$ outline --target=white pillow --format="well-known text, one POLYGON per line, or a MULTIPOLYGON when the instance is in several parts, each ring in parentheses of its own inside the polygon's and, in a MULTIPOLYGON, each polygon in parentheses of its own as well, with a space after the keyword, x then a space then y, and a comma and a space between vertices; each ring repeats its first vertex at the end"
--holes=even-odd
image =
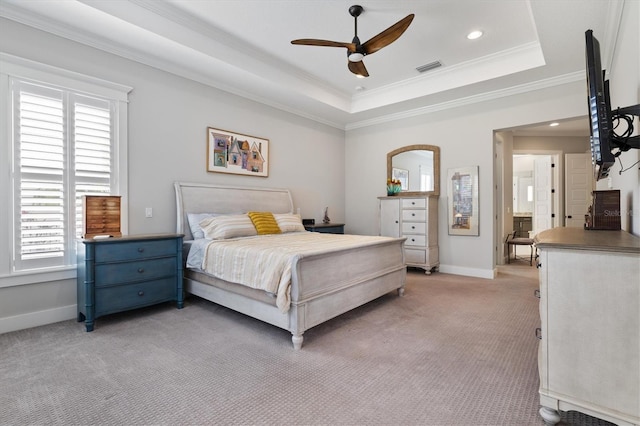
POLYGON ((253 236, 258 235, 257 231, 248 215, 246 214, 242 214, 240 215, 225 215, 209 217, 202 220, 199 224, 203 231, 205 238, 212 239, 225 239, 237 237, 253 236))
POLYGON ((294 214, 273 214, 274 217, 282 233, 293 232, 306 231, 302 223, 300 215, 294 214))
POLYGON ((194 240, 196 239, 200 239, 204 238, 204 233, 199 223, 204 219, 215 216, 215 214, 211 213, 187 213, 187 218, 190 229, 194 240))

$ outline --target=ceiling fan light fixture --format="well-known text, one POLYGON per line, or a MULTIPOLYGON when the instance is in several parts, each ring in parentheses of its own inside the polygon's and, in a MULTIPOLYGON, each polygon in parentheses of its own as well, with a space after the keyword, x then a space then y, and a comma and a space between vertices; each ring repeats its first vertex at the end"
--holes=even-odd
POLYGON ((348 60, 351 62, 361 62, 364 57, 365 56, 361 53, 355 52, 348 54, 348 60))

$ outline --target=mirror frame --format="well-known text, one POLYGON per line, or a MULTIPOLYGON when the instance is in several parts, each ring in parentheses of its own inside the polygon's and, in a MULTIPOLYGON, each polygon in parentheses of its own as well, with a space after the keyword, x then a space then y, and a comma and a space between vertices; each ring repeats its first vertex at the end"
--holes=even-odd
POLYGON ((419 144, 402 147, 392 151, 387 154, 387 179, 391 179, 392 175, 392 160, 394 156, 408 151, 423 150, 432 151, 433 153, 434 187, 434 191, 401 191, 398 195, 405 196, 436 195, 440 196, 440 149, 438 146, 419 144))

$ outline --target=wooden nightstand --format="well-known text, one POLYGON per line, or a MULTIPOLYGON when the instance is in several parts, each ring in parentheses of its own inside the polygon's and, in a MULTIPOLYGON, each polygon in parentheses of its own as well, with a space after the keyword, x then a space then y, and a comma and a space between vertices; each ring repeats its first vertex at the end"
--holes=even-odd
POLYGON ((322 224, 304 225, 304 226, 307 231, 318 232, 323 233, 344 234, 344 224, 336 223, 330 223, 326 224, 324 223, 320 223, 322 224))
POLYGON ((101 239, 86 239, 78 241, 77 260, 77 299, 78 321, 84 321, 87 333, 93 330, 95 319, 101 316, 169 301, 176 301, 178 310, 183 307, 182 234, 154 234, 101 239))

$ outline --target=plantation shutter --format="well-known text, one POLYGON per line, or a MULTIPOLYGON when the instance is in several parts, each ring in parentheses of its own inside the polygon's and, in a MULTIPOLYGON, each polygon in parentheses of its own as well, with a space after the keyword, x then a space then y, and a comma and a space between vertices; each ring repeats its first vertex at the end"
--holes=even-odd
POLYGON ((76 96, 73 103, 74 113, 75 169, 75 196, 76 238, 82 238, 82 195, 109 195, 111 191, 112 177, 112 131, 111 114, 109 102, 84 97, 76 96))
POLYGON ((110 194, 112 188, 113 174, 113 138, 112 123, 113 109, 111 101, 18 80, 13 80, 15 146, 15 181, 14 185, 16 205, 15 214, 16 225, 14 266, 16 270, 68 265, 73 263, 75 238, 81 237, 82 219, 82 195, 110 194))
POLYGON ((17 262, 21 262, 39 259, 41 266, 52 266, 62 262, 65 248, 65 168, 66 164, 65 139, 66 132, 63 91, 18 82, 14 95, 16 107, 15 117, 18 124, 15 128, 17 165, 19 179, 16 183, 17 197, 19 208, 16 212, 16 248, 17 262))

